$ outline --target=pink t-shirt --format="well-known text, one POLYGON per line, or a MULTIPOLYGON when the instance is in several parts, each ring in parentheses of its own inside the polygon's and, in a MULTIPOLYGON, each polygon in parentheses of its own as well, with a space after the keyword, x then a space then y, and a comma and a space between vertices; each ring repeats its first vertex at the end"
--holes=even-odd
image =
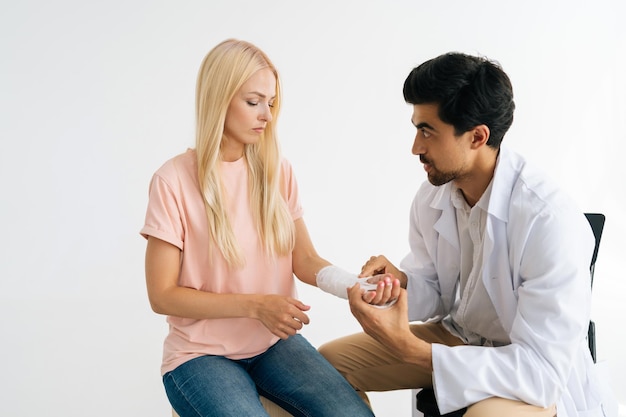
MULTIPOLYGON (((182 250, 182 260, 178 285, 214 293, 259 293, 278 294, 295 297, 296 289, 293 275, 291 255, 277 258, 267 257, 257 234, 250 210, 248 191, 248 176, 247 165, 244 158, 231 162, 220 162, 220 171, 226 196, 229 219, 238 243, 245 255, 245 266, 239 269, 230 268, 219 250, 209 237, 205 208, 198 184, 196 154, 195 150, 190 150, 169 160, 154 175, 150 185, 149 200, 145 224, 140 233, 146 238, 152 236, 172 244, 182 250)), ((165 374, 188 360, 205 355, 217 355, 237 359, 255 356, 265 351, 278 340, 259 320, 244 318, 208 319, 201 320, 168 316, 169 332, 165 340, 161 373, 165 374)), ((299 201, 296 181, 289 163, 283 159, 280 170, 284 179, 281 191, 294 221, 302 216, 302 208, 299 201)))

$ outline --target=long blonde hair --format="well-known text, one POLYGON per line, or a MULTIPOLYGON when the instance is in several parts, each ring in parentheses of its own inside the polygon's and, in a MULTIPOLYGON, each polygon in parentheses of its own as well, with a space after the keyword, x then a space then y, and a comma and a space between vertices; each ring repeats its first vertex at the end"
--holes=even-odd
POLYGON ((248 165, 251 211, 262 243, 270 256, 286 255, 293 250, 295 239, 294 225, 290 213, 280 192, 281 179, 281 160, 276 131, 276 123, 280 108, 281 100, 278 72, 267 56, 257 47, 247 42, 233 39, 229 39, 215 46, 204 58, 198 74, 196 93, 196 146, 199 184, 206 208, 210 236, 216 244, 229 265, 239 267, 244 265, 245 259, 237 242, 225 208, 223 191, 219 173, 220 147, 222 141, 227 110, 232 99, 246 81, 258 70, 268 68, 273 72, 276 78, 276 94, 271 111, 273 120, 267 123, 264 133, 259 142, 255 144, 245 145, 244 155, 248 165))

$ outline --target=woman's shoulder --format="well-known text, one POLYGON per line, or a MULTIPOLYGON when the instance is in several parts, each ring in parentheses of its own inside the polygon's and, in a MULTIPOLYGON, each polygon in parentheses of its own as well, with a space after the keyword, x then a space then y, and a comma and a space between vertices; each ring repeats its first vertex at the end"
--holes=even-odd
POLYGON ((292 176, 294 170, 292 165, 290 161, 285 157, 281 157, 280 164, 280 168, 283 174, 288 176, 292 176))
POLYGON ((194 149, 187 149, 186 151, 169 159, 160 166, 155 173, 156 176, 160 176, 165 178, 169 178, 180 175, 184 172, 191 172, 195 173, 197 164, 196 153, 194 149))
POLYGON ((152 184, 164 184, 169 188, 173 190, 181 190, 190 188, 194 189, 198 187, 197 174, 197 163, 195 150, 191 149, 187 149, 186 151, 169 159, 160 166, 153 175, 152 184))

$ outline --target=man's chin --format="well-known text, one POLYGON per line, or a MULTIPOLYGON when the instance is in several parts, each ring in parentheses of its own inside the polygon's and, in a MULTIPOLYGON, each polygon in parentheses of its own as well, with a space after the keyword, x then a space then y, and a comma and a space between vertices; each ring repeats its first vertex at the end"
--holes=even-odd
POLYGON ((428 179, 431 184, 435 186, 440 186, 445 184, 453 180, 454 178, 438 176, 439 175, 430 174, 429 172, 428 177, 428 179))

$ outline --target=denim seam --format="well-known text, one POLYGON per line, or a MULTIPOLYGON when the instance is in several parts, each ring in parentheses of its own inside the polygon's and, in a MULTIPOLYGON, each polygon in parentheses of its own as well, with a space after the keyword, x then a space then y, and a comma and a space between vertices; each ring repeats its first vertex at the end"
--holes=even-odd
POLYGON ((189 400, 185 393, 184 392, 180 387, 177 381, 173 376, 174 375, 168 374, 170 375, 166 375, 166 377, 171 379, 171 380, 174 384, 180 395, 186 401, 190 408, 192 408, 196 414, 200 417, 202 416, 195 407, 189 400))

